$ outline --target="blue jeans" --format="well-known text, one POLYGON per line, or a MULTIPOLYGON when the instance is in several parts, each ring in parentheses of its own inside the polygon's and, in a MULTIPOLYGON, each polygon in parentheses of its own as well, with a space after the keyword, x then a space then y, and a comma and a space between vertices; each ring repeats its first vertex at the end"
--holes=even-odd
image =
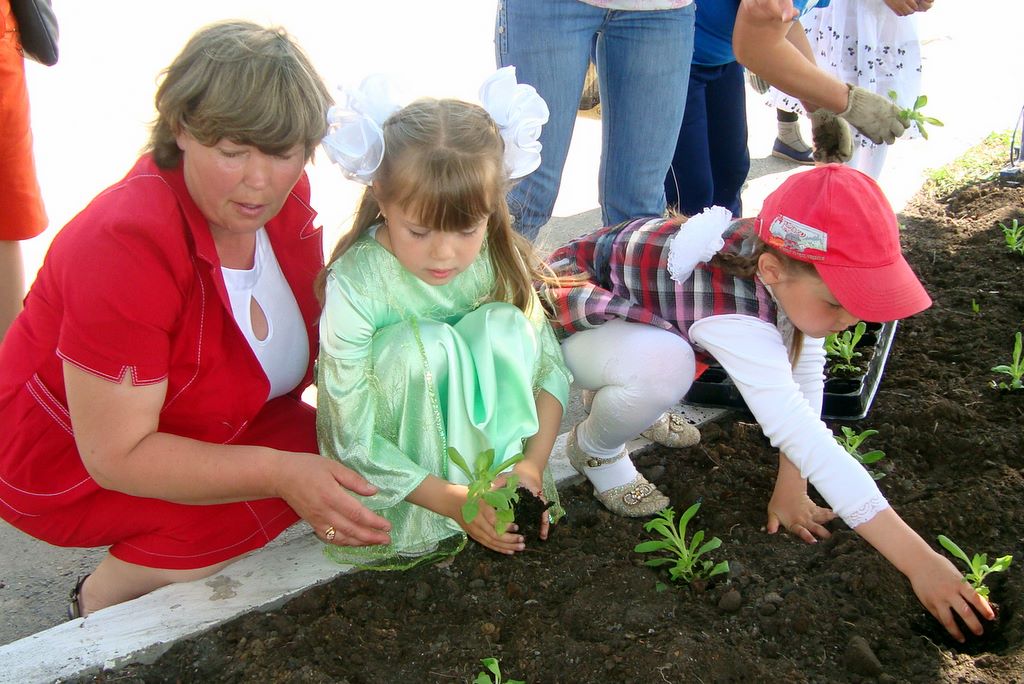
POLYGON ((695 4, 673 10, 643 11, 604 10, 577 0, 501 0, 498 7, 495 36, 496 60, 499 66, 515 65, 519 82, 533 85, 548 104, 551 115, 541 134, 542 165, 513 188, 508 198, 518 231, 532 241, 551 215, 558 191, 594 40, 602 110, 602 150, 599 174, 599 197, 605 226, 636 217, 662 215, 665 209, 664 176, 670 164, 676 138, 682 120, 693 47, 695 4))
POLYGON ((747 139, 744 74, 742 66, 736 62, 718 66, 692 65, 683 121, 679 132, 671 167, 665 179, 665 188, 668 205, 687 215, 693 215, 714 204, 727 208, 737 217, 741 215, 741 191, 750 167, 747 139))

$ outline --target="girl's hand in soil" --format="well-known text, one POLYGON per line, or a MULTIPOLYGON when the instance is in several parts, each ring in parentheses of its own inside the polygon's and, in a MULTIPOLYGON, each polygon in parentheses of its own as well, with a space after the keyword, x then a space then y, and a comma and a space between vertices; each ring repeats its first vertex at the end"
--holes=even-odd
POLYGON ((781 527, 808 543, 816 543, 818 538, 826 539, 832 535, 823 525, 837 517, 831 509, 820 507, 804 492, 796 497, 773 495, 768 507, 768 520, 766 529, 769 534, 776 534, 781 527))
POLYGON ((807 543, 816 543, 816 537, 825 538, 830 537, 830 533, 823 525, 837 517, 831 509, 819 507, 807 494, 807 482, 800 475, 799 470, 784 455, 780 454, 779 467, 773 494, 768 506, 768 520, 766 529, 769 534, 776 534, 781 526, 807 543))
MULTIPOLYGON (((547 503, 543 493, 542 482, 542 471, 537 464, 529 461, 522 461, 513 466, 513 471, 519 478, 519 487, 528 489, 540 500, 547 503)), ((542 511, 539 529, 539 536, 543 541, 548 538, 550 523, 548 511, 542 511)), ((505 481, 504 476, 500 476, 496 481, 496 486, 502 486, 505 481)))
POLYGON ((868 521, 853 529, 877 550, 910 580, 913 590, 922 604, 945 628, 959 642, 966 640, 952 615, 956 613, 972 632, 979 635, 984 631, 971 606, 983 617, 991 621, 996 616, 988 602, 974 591, 951 561, 934 550, 890 508, 885 508, 868 521))
POLYGON ((908 575, 915 593, 921 602, 955 639, 961 643, 966 640, 953 616, 957 615, 964 624, 976 635, 981 635, 984 629, 977 616, 979 614, 989 620, 994 620, 995 614, 987 600, 981 596, 964 580, 962 575, 950 560, 932 550, 931 556, 915 564, 908 575))

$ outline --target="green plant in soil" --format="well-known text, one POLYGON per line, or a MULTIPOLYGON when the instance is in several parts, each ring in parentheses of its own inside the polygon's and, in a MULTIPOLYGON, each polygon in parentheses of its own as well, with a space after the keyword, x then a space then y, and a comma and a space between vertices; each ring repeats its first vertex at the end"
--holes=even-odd
POLYGON ((924 190, 933 197, 944 198, 968 185, 994 179, 1006 163, 1007 151, 1014 136, 1011 130, 990 133, 981 143, 972 147, 954 161, 939 168, 929 170, 924 190))
POLYGON ((479 512, 481 499, 495 510, 497 519, 495 529, 498 534, 503 534, 514 521, 514 506, 519 500, 517 489, 519 477, 513 474, 508 476, 501 487, 493 488, 494 482, 501 473, 525 457, 520 453, 492 467, 494 456, 494 450, 490 449, 480 452, 476 457, 472 469, 455 447, 448 447, 447 452, 450 459, 469 479, 467 502, 462 507, 461 512, 467 523, 471 522, 479 512))
POLYGON ((1024 376, 1024 360, 1022 360, 1022 333, 1018 331, 1015 335, 1015 340, 1012 361, 1009 365, 1005 364, 995 366, 991 368, 992 372, 1000 373, 1010 376, 1010 382, 997 382, 993 380, 990 385, 994 388, 1008 391, 1019 390, 1024 390, 1024 382, 1021 381, 1024 376))
POLYGON ((855 373, 861 370, 852 360, 862 355, 855 350, 867 327, 864 322, 858 322, 853 331, 847 330, 840 333, 832 333, 825 339, 825 348, 827 356, 833 359, 832 371, 847 371, 855 373))
POLYGON ((980 314, 981 308, 979 303, 973 298, 971 304, 971 309, 974 314, 980 314))
POLYGON ((980 596, 988 598, 990 592, 988 587, 984 584, 985 579, 990 573, 1006 571, 1012 562, 1012 556, 1008 555, 1000 557, 994 561, 993 565, 987 565, 987 554, 976 554, 971 558, 956 544, 950 539, 943 535, 938 535, 937 540, 951 555, 960 560, 967 566, 968 572, 964 573, 964 580, 970 584, 980 596))
POLYGON ((662 553, 662 556, 646 560, 645 564, 651 567, 668 566, 671 581, 691 583, 695 580, 704 580, 729 571, 728 561, 723 561, 716 564, 709 560, 700 558, 705 554, 720 547, 722 542, 717 536, 704 542, 705 534, 703 530, 696 531, 689 542, 686 541, 686 529, 688 524, 695 515, 700 506, 699 502, 689 507, 679 518, 678 526, 674 523, 675 513, 672 507, 668 507, 661 511, 658 516, 644 524, 644 530, 655 533, 661 538, 638 544, 633 550, 638 553, 662 553))
POLYGON ((507 679, 503 679, 498 660, 492 657, 481 659, 481 662, 487 670, 486 672, 480 672, 473 681, 473 684, 525 684, 524 680, 507 679))
POLYGON ((878 434, 878 430, 868 429, 858 433, 850 427, 841 426, 842 436, 834 436, 835 440, 856 460, 863 465, 874 480, 880 480, 886 474, 873 471, 866 466, 877 462, 886 456, 882 450, 872 450, 861 454, 860 448, 864 441, 873 436, 878 434))
MULTIPOLYGON (((919 95, 916 99, 912 108, 904 108, 900 110, 899 116, 905 122, 912 123, 916 123, 919 130, 923 138, 927 139, 928 135, 925 124, 942 127, 944 126, 943 122, 935 118, 926 116, 921 112, 922 108, 927 105, 928 99, 926 95, 919 95)), ((889 98, 894 102, 897 100, 897 92, 891 89, 888 93, 889 98)))
POLYGON ((1019 223, 1017 219, 1013 219, 1010 225, 1008 226, 1000 222, 999 225, 1003 231, 1007 247, 1010 252, 1024 256, 1024 224, 1019 223))

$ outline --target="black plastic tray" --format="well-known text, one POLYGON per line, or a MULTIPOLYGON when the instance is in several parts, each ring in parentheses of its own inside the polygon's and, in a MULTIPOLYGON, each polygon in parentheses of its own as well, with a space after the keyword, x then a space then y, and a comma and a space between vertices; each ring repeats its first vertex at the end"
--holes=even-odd
MULTIPOLYGON (((833 420, 861 420, 868 414, 878 388, 891 347, 897 326, 897 320, 882 324, 869 324, 857 348, 864 350, 873 346, 873 354, 869 362, 867 370, 862 376, 848 379, 831 378, 825 380, 822 414, 823 418, 833 420)), ((684 399, 685 403, 714 408, 726 408, 747 411, 746 405, 739 391, 721 366, 712 365, 694 382, 684 399)))

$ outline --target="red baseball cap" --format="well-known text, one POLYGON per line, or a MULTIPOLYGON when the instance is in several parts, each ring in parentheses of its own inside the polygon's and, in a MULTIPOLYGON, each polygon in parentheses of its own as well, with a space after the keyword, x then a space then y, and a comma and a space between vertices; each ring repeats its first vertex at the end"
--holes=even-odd
POLYGON ((883 322, 907 317, 928 308, 933 302, 902 255, 897 218, 880 188, 868 175, 839 164, 829 164, 790 176, 781 186, 766 198, 756 223, 758 236, 770 246, 792 258, 813 264, 823 281, 841 305, 857 318, 871 322, 883 322))

